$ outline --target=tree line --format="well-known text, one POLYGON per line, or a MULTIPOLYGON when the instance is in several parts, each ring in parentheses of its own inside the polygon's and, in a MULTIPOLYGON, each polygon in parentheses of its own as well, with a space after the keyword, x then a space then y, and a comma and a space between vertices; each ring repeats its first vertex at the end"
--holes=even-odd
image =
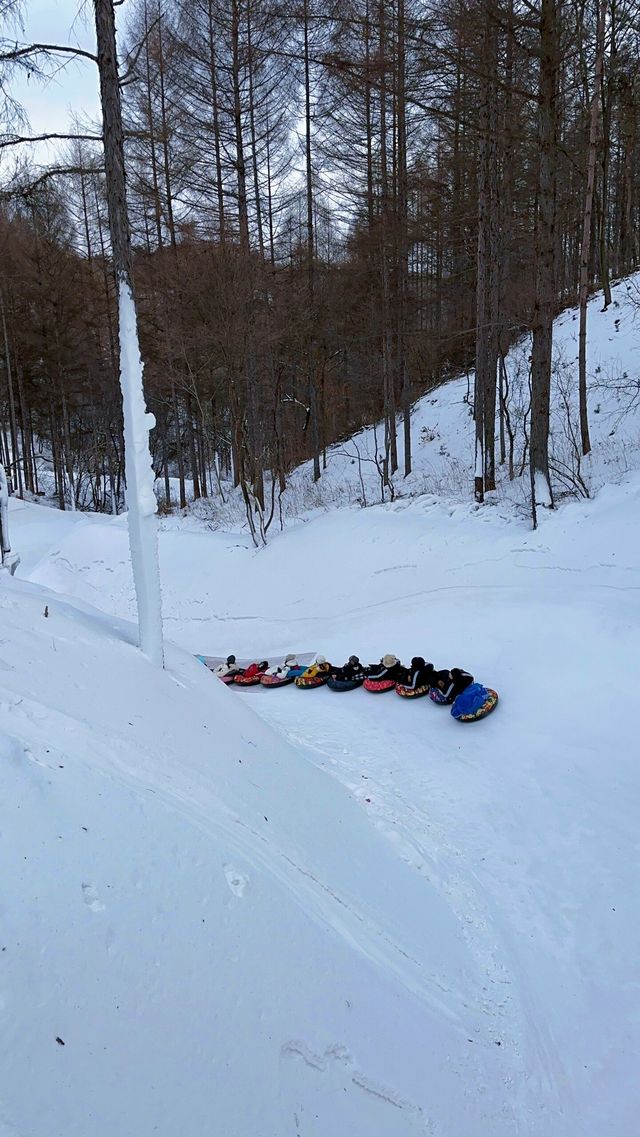
MULTIPOLYGON (((398 431, 402 432, 403 475, 411 472, 411 407, 417 397, 449 375, 474 367, 475 496, 495 488, 496 465, 508 461, 509 392, 503 359, 511 343, 528 330, 532 337, 527 438, 533 508, 554 502, 549 457, 552 319, 567 302, 581 306, 579 367, 580 447, 588 453, 586 302, 594 286, 610 301, 610 281, 638 264, 640 10, 633 0, 355 0, 322 6, 315 0, 135 0, 120 55, 133 265, 147 399, 158 424, 152 434, 154 468, 169 502, 171 476, 178 478, 180 506, 186 504, 188 480, 196 498, 240 486, 255 540, 263 537, 290 469, 309 458, 319 479, 327 446, 372 421, 382 420, 381 461, 383 481, 398 472, 398 431)), ((0 92, 9 122, 0 139, 0 454, 17 492, 39 492, 38 471, 49 460, 60 506, 118 510, 123 501, 124 447, 118 380, 117 310, 102 153, 90 131, 75 127, 50 168, 35 168, 8 113, 12 74, 25 58, 5 30, 0 42, 0 92)), ((44 49, 34 57, 44 75, 49 64, 44 49)))

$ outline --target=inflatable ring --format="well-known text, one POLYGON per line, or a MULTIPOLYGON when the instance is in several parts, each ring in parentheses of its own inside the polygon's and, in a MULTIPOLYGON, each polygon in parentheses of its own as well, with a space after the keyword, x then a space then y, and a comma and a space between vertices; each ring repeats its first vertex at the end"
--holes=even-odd
POLYGON ((379 680, 367 679, 364 682, 364 688, 371 693, 381 693, 392 690, 396 687, 396 681, 388 679, 379 680))
POLYGON ((327 686, 333 691, 342 692, 351 691, 363 685, 363 679, 340 679, 330 677, 327 682, 327 686))
POLYGON ((261 685, 272 688, 278 688, 293 683, 295 676, 291 675, 279 676, 263 674, 260 678, 261 685))
POLYGON ((451 709, 452 715, 460 722, 472 722, 480 719, 491 713, 495 708, 498 703, 499 699, 498 693, 494 689, 487 688, 487 697, 482 705, 474 712, 467 714, 458 715, 454 714, 455 708, 455 702, 451 709))
POLYGON ((323 674, 319 675, 311 676, 302 675, 296 678, 295 679, 295 685, 300 689, 309 689, 318 687, 326 684, 328 680, 328 674, 323 674))
POLYGON ((429 689, 428 694, 432 701, 438 705, 448 705, 449 701, 445 695, 436 687, 429 689))
POLYGON ((423 697, 430 694, 431 689, 429 685, 425 685, 413 688, 400 684, 396 685, 396 693, 400 696, 404 698, 414 699, 423 697))

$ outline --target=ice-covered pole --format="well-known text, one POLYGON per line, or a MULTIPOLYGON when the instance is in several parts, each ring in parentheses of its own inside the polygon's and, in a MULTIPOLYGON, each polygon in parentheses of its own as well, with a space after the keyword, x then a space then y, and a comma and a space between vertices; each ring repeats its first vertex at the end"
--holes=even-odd
POLYGON ((106 185, 112 253, 118 293, 119 321, 120 379, 123 402, 125 453, 126 496, 131 556, 138 611, 139 639, 141 650, 154 662, 163 665, 162 619, 154 481, 149 444, 149 431, 155 424, 154 416, 146 411, 133 284, 130 232, 127 203, 122 120, 113 0, 94 0, 98 63, 100 80, 106 185))
POLYGON ((8 485, 4 465, 0 462, 0 567, 13 575, 20 563, 20 558, 16 553, 12 554, 9 536, 8 485))
POLYGON ((0 551, 1 555, 0 560, 4 564, 5 555, 11 551, 9 536, 8 507, 8 485, 4 465, 0 462, 0 551))

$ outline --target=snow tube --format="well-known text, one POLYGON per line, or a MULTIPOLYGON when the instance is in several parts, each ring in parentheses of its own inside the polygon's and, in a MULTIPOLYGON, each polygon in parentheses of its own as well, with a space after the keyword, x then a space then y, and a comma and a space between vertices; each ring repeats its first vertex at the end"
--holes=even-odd
POLYGON ((364 679, 364 688, 371 693, 380 693, 392 690, 396 687, 396 681, 389 679, 378 680, 368 679, 364 679))
POLYGON ((413 687, 406 686, 401 684, 396 684, 396 693, 400 696, 406 698, 420 698, 430 694, 431 689, 428 684, 423 686, 413 687))
POLYGON ((252 663, 243 673, 235 675, 234 683, 239 685, 246 686, 258 685, 267 667, 267 663, 252 663))
POLYGON ((299 676, 295 680, 295 685, 302 689, 318 687, 327 683, 330 673, 330 664, 325 661, 312 664, 299 676))
POLYGON ((343 679, 336 677, 330 677, 327 682, 327 687, 334 691, 342 692, 351 691, 363 685, 363 678, 343 679))
POLYGON ((471 722, 483 718, 494 710, 498 702, 498 695, 496 691, 475 683, 468 687, 455 699, 451 709, 451 714, 459 722, 471 722))
POLYGON ((264 674, 260 676, 260 682, 262 686, 273 688, 283 687, 284 686, 293 683, 295 676, 291 672, 285 675, 272 675, 264 674))
POLYGON ((429 696, 433 702, 439 705, 447 705, 448 703, 447 697, 437 687, 429 689, 429 696))
POLYGON ((226 685, 230 685, 234 683, 238 677, 242 675, 242 671, 234 671, 222 676, 217 677, 226 685))

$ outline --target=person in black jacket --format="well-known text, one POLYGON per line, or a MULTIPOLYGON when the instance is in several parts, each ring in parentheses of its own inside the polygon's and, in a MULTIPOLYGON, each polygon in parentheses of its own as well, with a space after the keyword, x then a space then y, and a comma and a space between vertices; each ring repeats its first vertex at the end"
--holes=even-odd
POLYGON ((465 690, 474 681, 474 677, 469 673, 459 668, 453 668, 450 670, 443 670, 435 672, 435 682, 434 686, 439 690, 447 703, 453 703, 458 694, 465 690))
POLYGON ((426 663, 423 657, 413 657, 411 663, 410 667, 405 670, 405 676, 402 681, 402 685, 408 688, 415 689, 427 686, 432 688, 436 683, 436 674, 433 663, 426 663))
POLYGON ((402 683, 406 674, 406 670, 396 656, 392 654, 385 654, 382 658, 379 664, 370 665, 367 669, 367 679, 376 682, 388 680, 394 682, 398 682, 402 683))
POLYGON ((363 679, 366 677, 367 670, 356 655, 351 655, 345 665, 341 668, 336 669, 334 673, 335 677, 347 681, 363 679))

